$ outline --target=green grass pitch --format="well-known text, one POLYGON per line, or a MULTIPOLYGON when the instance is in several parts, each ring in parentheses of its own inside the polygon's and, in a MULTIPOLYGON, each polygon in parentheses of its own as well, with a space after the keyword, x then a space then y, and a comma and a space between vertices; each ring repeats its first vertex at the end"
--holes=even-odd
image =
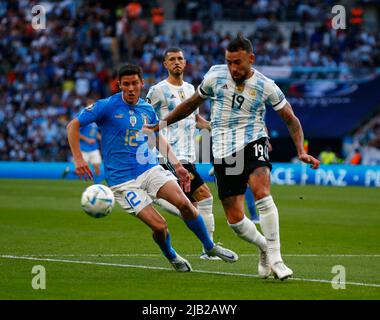
POLYGON ((102 219, 89 218, 80 208, 80 194, 89 183, 77 181, 0 180, 0 299, 251 299, 380 299, 380 188, 347 187, 343 188, 307 186, 273 186, 272 192, 280 213, 281 241, 284 260, 294 270, 294 279, 282 282, 272 278, 265 280, 257 278, 258 250, 237 237, 227 225, 220 202, 217 198, 214 185, 210 184, 215 198, 214 210, 216 221, 215 240, 236 251, 239 255, 239 261, 233 264, 217 261, 203 261, 198 258, 201 245, 181 220, 161 210, 167 220, 174 248, 191 262, 194 272, 182 274, 175 272, 161 254, 158 247, 152 240, 150 230, 138 220, 127 214, 117 205, 111 215, 102 219), (46 290, 34 290, 31 285, 34 275, 31 268, 36 265, 43 265, 46 271, 46 290), (336 275, 332 270, 337 264, 344 267, 346 279, 345 289, 334 289, 331 282, 336 275))

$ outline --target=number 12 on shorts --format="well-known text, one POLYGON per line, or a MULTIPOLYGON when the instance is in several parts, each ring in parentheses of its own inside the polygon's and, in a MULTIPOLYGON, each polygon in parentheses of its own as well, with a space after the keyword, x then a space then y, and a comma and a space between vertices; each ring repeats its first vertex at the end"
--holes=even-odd
POLYGON ((125 198, 130 205, 131 207, 135 207, 141 203, 141 201, 136 193, 132 191, 128 191, 130 192, 127 192, 125 198))

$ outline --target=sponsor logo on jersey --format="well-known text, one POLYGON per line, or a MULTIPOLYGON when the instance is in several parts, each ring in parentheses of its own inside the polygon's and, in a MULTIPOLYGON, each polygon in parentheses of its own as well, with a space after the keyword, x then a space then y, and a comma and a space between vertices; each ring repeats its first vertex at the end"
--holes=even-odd
POLYGON ((91 104, 85 108, 87 111, 92 111, 94 107, 94 104, 91 104))
POLYGON ((222 89, 224 89, 228 90, 228 85, 226 84, 225 83, 222 87, 222 89))
POLYGON ((120 119, 124 118, 124 114, 116 114, 114 117, 118 119, 120 119))

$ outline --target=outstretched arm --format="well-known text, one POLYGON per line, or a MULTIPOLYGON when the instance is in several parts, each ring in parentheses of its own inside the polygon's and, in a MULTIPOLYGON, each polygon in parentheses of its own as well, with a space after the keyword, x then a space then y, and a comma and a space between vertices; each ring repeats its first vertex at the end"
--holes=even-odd
POLYGON ((198 107, 204 100, 196 91, 192 96, 181 103, 171 112, 162 120, 161 120, 159 124, 151 125, 143 125, 143 132, 146 133, 153 131, 155 132, 171 124, 179 121, 185 118, 195 111, 198 107))
POLYGON ((86 180, 91 179, 92 181, 93 177, 92 172, 87 163, 83 158, 82 154, 80 150, 80 124, 78 119, 73 119, 67 126, 67 132, 68 140, 73 157, 75 165, 75 172, 81 179, 82 177, 86 180))
POLYGON ((292 108, 288 102, 287 102, 284 107, 277 111, 279 115, 287 126, 290 134, 296 147, 297 152, 299 160, 303 162, 311 164, 313 169, 317 169, 321 162, 305 152, 304 147, 304 136, 301 124, 299 120, 295 115, 292 108))

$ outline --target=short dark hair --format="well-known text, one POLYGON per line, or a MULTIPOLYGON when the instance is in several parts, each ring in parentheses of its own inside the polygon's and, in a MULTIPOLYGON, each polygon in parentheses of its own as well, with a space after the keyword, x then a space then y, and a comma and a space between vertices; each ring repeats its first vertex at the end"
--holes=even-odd
POLYGON ((163 58, 163 60, 165 60, 168 54, 174 52, 182 52, 183 54, 183 50, 181 48, 177 47, 169 47, 171 48, 167 48, 164 53, 163 58))
POLYGON ((253 52, 253 48, 252 44, 250 40, 240 35, 237 36, 237 37, 232 40, 231 41, 227 46, 227 51, 231 52, 235 52, 240 50, 244 50, 248 52, 246 53, 251 53, 253 52))
POLYGON ((138 75, 139 79, 142 80, 143 80, 143 72, 141 67, 137 65, 133 64, 125 64, 119 69, 118 74, 118 80, 120 81, 121 78, 126 75, 138 75))

